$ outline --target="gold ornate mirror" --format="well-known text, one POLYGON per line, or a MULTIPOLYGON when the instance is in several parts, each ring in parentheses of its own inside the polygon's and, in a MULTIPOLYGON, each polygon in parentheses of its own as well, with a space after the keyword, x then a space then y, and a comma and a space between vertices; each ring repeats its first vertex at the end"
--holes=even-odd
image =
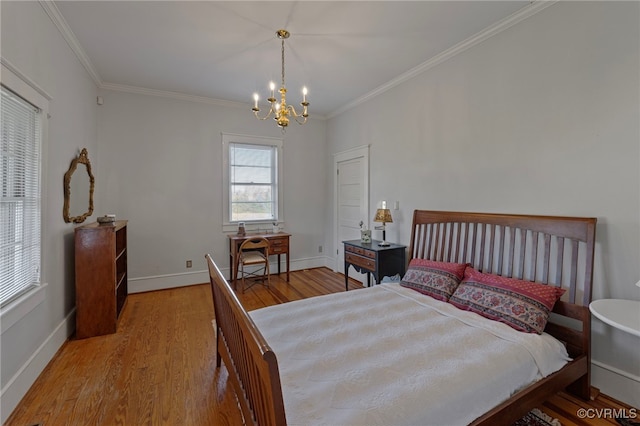
POLYGON ((91 166, 86 148, 83 148, 79 155, 72 161, 68 171, 64 174, 64 199, 63 216, 66 223, 81 223, 85 221, 88 216, 92 215, 94 207, 93 198, 95 180, 91 170, 91 166))

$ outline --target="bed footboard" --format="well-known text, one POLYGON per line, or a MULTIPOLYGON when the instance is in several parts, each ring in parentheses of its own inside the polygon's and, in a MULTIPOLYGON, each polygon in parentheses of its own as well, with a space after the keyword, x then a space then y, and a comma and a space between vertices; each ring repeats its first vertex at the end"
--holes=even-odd
POLYGON ((276 356, 236 297, 232 289, 208 253, 205 257, 208 263, 216 323, 217 347, 217 366, 224 362, 239 403, 246 425, 277 426, 286 425, 286 421, 278 365, 276 356))

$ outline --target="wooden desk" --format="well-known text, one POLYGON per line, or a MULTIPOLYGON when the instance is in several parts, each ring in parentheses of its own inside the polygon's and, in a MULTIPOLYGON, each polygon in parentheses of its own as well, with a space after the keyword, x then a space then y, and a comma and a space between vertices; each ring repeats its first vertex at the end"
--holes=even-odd
POLYGON ((281 267, 280 262, 282 254, 286 254, 286 280, 289 281, 290 275, 290 263, 289 240, 291 234, 284 232, 279 232, 277 233, 248 233, 244 236, 240 236, 235 234, 228 234, 230 246, 229 252, 230 254, 231 281, 235 281, 237 278, 237 272, 238 268, 237 261, 237 255, 241 244, 246 240, 255 237, 264 237, 270 242, 269 255, 277 255, 278 259, 278 274, 281 274, 281 267))
POLYGON ((374 240, 370 243, 362 243, 361 240, 342 241, 344 242, 344 263, 345 285, 346 290, 348 291, 348 269, 351 264, 356 271, 367 273, 367 286, 370 286, 370 275, 374 276, 376 283, 380 283, 381 279, 385 276, 392 276, 396 274, 403 275, 405 270, 405 252, 406 246, 391 243, 389 246, 379 246, 380 241, 374 240))

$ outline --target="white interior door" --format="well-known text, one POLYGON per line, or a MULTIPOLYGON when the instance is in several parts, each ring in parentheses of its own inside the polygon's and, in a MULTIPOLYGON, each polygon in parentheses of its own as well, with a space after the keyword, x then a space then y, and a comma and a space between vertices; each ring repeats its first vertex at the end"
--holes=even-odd
POLYGON ((336 271, 344 274, 344 257, 342 240, 360 239, 360 221, 369 228, 369 216, 368 212, 369 200, 369 149, 367 145, 335 155, 335 213, 336 235, 335 239, 336 255, 336 271))

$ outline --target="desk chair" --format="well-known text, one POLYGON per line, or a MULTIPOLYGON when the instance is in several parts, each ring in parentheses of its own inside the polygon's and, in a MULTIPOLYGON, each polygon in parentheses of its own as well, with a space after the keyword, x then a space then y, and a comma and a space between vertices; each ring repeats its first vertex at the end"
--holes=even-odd
POLYGON ((241 278, 241 292, 244 293, 245 288, 245 277, 255 277, 254 285, 259 277, 263 284, 266 277, 267 282, 266 286, 269 287, 270 283, 269 254, 269 241, 262 237, 256 237, 245 240, 241 245, 238 252, 238 264, 236 268, 241 278), (254 267, 252 266, 262 265, 260 268, 251 272, 245 270, 245 266, 254 267))

